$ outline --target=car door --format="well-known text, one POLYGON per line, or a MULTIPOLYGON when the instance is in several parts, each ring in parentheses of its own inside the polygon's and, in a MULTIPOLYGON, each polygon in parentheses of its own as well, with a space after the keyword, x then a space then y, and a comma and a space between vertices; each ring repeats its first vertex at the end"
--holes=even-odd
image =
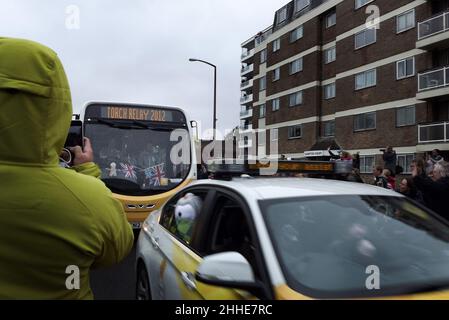
MULTIPOLYGON (((251 265, 256 278, 259 283, 263 283, 264 292, 261 296, 270 299, 273 295, 266 267, 262 255, 255 227, 251 217, 251 213, 243 197, 229 190, 221 188, 217 188, 213 195, 212 204, 208 211, 208 214, 204 216, 200 223, 198 232, 195 239, 195 245, 199 254, 203 257, 208 255, 226 252, 238 252, 244 256, 251 265)), ((248 292, 232 289, 216 287, 197 282, 196 285, 197 294, 204 299, 213 300, 254 299, 256 298, 248 292)), ((202 261, 193 256, 196 260, 197 266, 202 261)))
POLYGON ((176 300, 193 299, 202 299, 199 295, 195 294, 195 281, 193 272, 199 258, 192 244, 194 239, 197 225, 205 211, 210 200, 209 191, 203 188, 190 188, 182 192, 170 200, 163 208, 159 222, 158 232, 155 236, 161 259, 155 263, 157 270, 150 270, 154 273, 157 273, 159 281, 158 295, 160 299, 176 300))

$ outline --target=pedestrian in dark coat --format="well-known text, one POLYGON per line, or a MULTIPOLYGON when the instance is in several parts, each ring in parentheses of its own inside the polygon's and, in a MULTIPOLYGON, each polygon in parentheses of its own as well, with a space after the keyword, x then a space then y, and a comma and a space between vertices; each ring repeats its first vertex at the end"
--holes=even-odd
POLYGON ((431 177, 423 177, 416 166, 412 173, 414 182, 418 190, 422 192, 426 203, 426 206, 434 211, 445 219, 449 220, 449 162, 440 162, 434 166, 434 169, 431 177))

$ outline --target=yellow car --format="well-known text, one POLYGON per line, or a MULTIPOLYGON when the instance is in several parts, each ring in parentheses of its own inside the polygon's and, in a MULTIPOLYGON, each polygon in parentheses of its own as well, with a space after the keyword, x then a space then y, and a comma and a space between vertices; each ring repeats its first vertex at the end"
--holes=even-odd
POLYGON ((340 181, 298 178, 242 178, 228 181, 212 180, 196 182, 179 192, 145 221, 138 241, 137 254, 137 284, 136 293, 138 299, 167 299, 171 300, 200 299, 226 300, 239 299, 350 299, 383 298, 404 299, 449 299, 449 249, 449 228, 447 223, 428 210, 392 191, 372 186, 340 181))

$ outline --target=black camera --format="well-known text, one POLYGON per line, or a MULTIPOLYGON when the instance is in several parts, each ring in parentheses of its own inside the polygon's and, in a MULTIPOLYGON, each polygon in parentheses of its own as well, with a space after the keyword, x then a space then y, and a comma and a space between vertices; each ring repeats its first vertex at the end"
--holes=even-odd
POLYGON ((60 157, 70 166, 74 165, 73 164, 75 154, 69 149, 78 146, 84 149, 83 136, 84 138, 83 131, 83 125, 81 120, 72 120, 70 129, 69 130, 68 136, 64 145, 64 149, 60 157))

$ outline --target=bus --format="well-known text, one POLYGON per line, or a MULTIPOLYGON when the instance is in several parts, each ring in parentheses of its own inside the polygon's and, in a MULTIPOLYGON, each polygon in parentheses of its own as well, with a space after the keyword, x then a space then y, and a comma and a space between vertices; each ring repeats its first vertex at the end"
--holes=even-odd
POLYGON ((192 124, 183 110, 178 108, 125 103, 91 102, 84 107, 83 123, 84 135, 90 139, 94 150, 94 160, 99 166, 101 170, 101 179, 113 193, 115 198, 122 203, 128 219, 134 230, 139 230, 143 222, 151 212, 160 208, 168 198, 197 178, 196 155, 191 132, 192 124))

